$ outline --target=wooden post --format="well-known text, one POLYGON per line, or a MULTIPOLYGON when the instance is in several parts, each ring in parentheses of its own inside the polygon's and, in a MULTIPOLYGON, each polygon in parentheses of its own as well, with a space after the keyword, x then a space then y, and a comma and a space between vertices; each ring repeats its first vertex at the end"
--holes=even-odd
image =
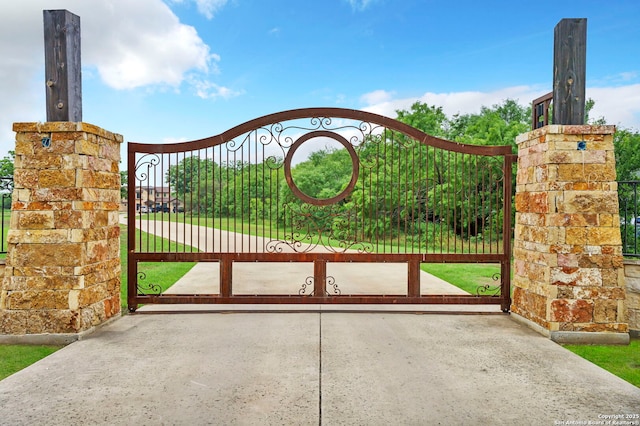
POLYGON ((553 94, 553 124, 572 125, 584 125, 585 111, 586 49, 586 38, 587 18, 562 19, 554 29, 554 71, 553 94))
POLYGON ((81 55, 80 17, 66 10, 44 10, 45 66, 47 121, 67 121, 78 122, 82 121, 81 55))

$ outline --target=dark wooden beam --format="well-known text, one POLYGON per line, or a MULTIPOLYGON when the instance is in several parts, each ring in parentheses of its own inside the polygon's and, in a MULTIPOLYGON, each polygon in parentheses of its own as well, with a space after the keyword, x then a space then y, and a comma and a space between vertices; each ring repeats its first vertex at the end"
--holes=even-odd
POLYGON ((586 39, 587 19, 583 18, 576 19, 562 19, 554 29, 554 69, 553 92, 553 124, 578 125, 584 124, 585 114, 586 49, 586 39))
POLYGON ((81 54, 80 17, 66 10, 44 10, 45 68, 47 121, 69 121, 78 122, 82 120, 81 54))

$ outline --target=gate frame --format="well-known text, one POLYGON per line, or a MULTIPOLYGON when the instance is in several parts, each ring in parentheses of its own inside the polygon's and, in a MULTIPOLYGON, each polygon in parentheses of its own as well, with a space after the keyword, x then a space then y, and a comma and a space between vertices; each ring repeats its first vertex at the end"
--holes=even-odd
POLYGON ((502 312, 509 312, 511 301, 510 291, 512 222, 511 218, 513 165, 517 157, 510 146, 486 146, 462 144, 434 137, 397 120, 364 111, 339 108, 305 108, 279 112, 254 119, 234 127, 218 135, 187 142, 160 144, 128 143, 128 180, 130 187, 128 193, 128 229, 135 229, 135 211, 136 154, 163 154, 193 151, 219 145, 230 141, 237 137, 267 125, 304 118, 338 118, 359 120, 380 125, 408 136, 425 145, 449 151, 491 157, 503 156, 502 179, 503 203, 502 252, 486 254, 432 253, 365 254, 361 253, 188 253, 173 253, 161 252, 141 253, 135 251, 135 232, 128 232, 128 310, 134 313, 139 304, 375 304, 500 304, 502 312), (156 295, 140 295, 137 289, 137 264, 142 261, 157 262, 220 262, 220 294, 156 295), (293 262, 314 262, 313 287, 312 295, 233 295, 232 267, 234 262, 293 262), (407 291, 406 295, 332 295, 327 292, 326 262, 373 262, 381 263, 408 263, 407 291), (500 263, 500 296, 460 295, 420 295, 420 263, 500 263))

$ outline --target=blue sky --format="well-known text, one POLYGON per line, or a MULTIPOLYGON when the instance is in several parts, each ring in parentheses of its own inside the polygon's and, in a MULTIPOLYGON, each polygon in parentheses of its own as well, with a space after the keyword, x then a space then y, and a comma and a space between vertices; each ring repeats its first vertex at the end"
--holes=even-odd
POLYGON ((511 1, 326 0, 322 1, 266 0, 23 0, 5 5, 0 21, 0 94, 0 156, 13 147, 12 121, 45 121, 42 9, 67 9, 81 16, 82 25, 84 120, 120 134, 128 141, 153 142, 188 140, 210 136, 258 116, 293 108, 323 106, 363 109, 394 117, 396 109, 405 109, 418 100, 443 107, 448 114, 473 112, 512 97, 524 104, 552 89, 553 28, 563 18, 588 18, 587 69, 587 95, 597 101, 594 115, 606 117, 609 123, 640 129, 640 4, 637 0, 511 1))

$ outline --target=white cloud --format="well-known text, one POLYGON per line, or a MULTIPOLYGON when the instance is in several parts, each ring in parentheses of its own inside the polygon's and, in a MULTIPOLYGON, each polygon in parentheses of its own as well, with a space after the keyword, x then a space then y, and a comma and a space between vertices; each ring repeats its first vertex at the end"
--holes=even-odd
MULTIPOLYGON (((0 103, 0 152, 13 148, 12 122, 45 120, 44 95, 43 9, 66 9, 80 16, 81 21, 83 76, 85 84, 98 76, 108 86, 117 90, 127 90, 143 87, 169 87, 179 91, 182 84, 194 82, 218 87, 217 92, 222 97, 229 96, 231 91, 208 81, 211 75, 218 73, 218 63, 220 59, 200 37, 194 27, 181 23, 178 18, 162 0, 32 0, 9 2, 4 6, 0 19, 0 53, 4 59, 0 63, 0 92, 2 96, 0 103)), ((201 1, 197 5, 205 13, 212 14, 224 5, 225 1, 201 1)))
POLYGON ((227 2, 227 0, 195 0, 197 5, 198 11, 202 14, 209 19, 213 18, 215 13, 217 13, 227 2))
POLYGON ((638 73, 635 71, 632 71, 628 72, 623 72, 619 74, 621 80, 624 81, 630 81, 635 79, 638 77, 638 73))
POLYGON ((349 3, 354 11, 362 11, 366 9, 369 5, 375 1, 376 0, 348 0, 349 3))
MULTIPOLYGON (((394 98, 382 96, 392 93, 380 90, 363 95, 361 99, 365 105, 363 110, 394 118, 397 110, 408 110, 417 101, 442 107, 444 112, 449 116, 456 114, 478 113, 482 106, 490 106, 498 104, 507 99, 514 99, 523 105, 530 105, 531 101, 548 92, 548 89, 524 85, 505 88, 490 92, 471 91, 461 92, 438 93, 428 92, 418 97, 406 98, 394 98)), ((619 125, 628 128, 640 129, 640 84, 612 87, 587 88, 586 93, 587 98, 591 98, 596 102, 591 114, 591 118, 605 117, 607 123, 619 125)))
POLYGON ((203 99, 211 99, 220 98, 227 99, 241 95, 244 93, 240 91, 235 91, 227 87, 221 86, 207 80, 203 80, 196 77, 191 77, 189 81, 197 96, 203 99))
POLYGON ((167 85, 175 87, 180 85, 188 71, 195 70, 206 73, 217 68, 215 62, 219 59, 202 40, 192 26, 182 24, 169 8, 159 0, 139 0, 132 2, 125 0, 106 1, 102 0, 90 4, 83 2, 78 3, 77 10, 82 19, 83 47, 85 65, 95 66, 102 80, 108 85, 116 89, 130 89, 151 85, 167 85))
POLYGON ((189 140, 185 137, 166 137, 162 139, 162 143, 165 144, 175 143, 179 143, 188 141, 189 140))
POLYGON ((640 84, 634 84, 625 86, 609 87, 587 88, 586 95, 595 101, 594 107, 590 114, 591 118, 605 117, 607 123, 612 124, 619 125, 626 128, 632 128, 636 130, 640 130, 640 84))
MULTIPOLYGON (((364 110, 395 118, 397 110, 408 110, 412 104, 418 101, 431 105, 440 106, 447 115, 451 116, 458 113, 463 114, 479 112, 482 106, 489 106, 500 103, 506 99, 518 99, 523 105, 547 92, 533 86, 516 86, 498 90, 491 92, 483 92, 475 91, 440 93, 427 92, 418 97, 395 99, 390 98, 378 103, 365 103, 364 110)), ((377 91, 371 93, 382 92, 384 91, 377 91)), ((361 98, 366 101, 367 97, 361 98)), ((393 92, 383 92, 388 94, 393 92)))
POLYGON ((197 7, 199 13, 203 15, 208 19, 213 19, 214 15, 221 9, 225 6, 228 0, 166 0, 169 2, 175 4, 182 4, 186 2, 191 1, 195 3, 197 7))
POLYGON ((390 92, 383 90, 376 90, 365 94, 360 97, 360 101, 365 104, 370 105, 380 104, 391 101, 395 92, 390 92))

